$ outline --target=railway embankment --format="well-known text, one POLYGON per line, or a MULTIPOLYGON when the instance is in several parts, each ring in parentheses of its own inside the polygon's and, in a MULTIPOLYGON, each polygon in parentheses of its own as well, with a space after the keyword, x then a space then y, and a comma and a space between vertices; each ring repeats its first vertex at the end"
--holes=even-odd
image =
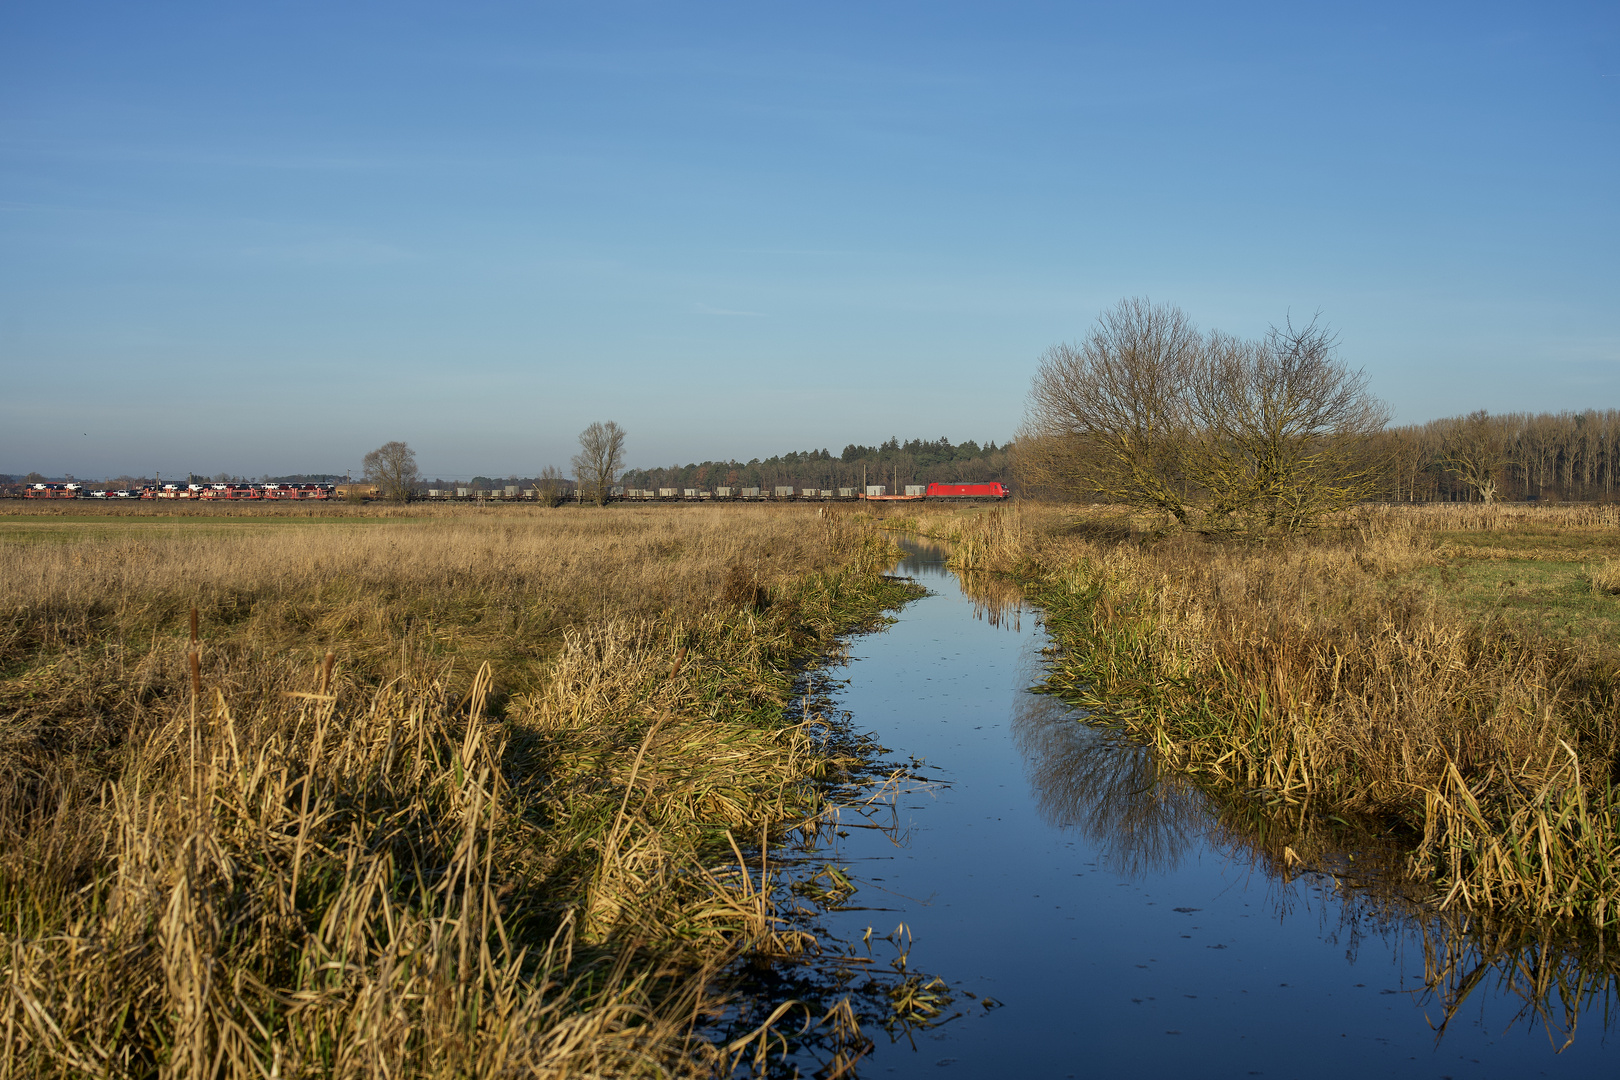
POLYGON ((1249 807, 1270 857, 1282 868, 1320 866, 1342 856, 1343 829, 1307 829, 1309 820, 1351 826, 1403 854, 1393 869, 1437 907, 1595 929, 1606 937, 1620 924, 1620 649, 1620 599, 1612 585, 1620 544, 1615 507, 1449 507, 1366 510, 1307 536, 1214 538, 1162 532, 1118 509, 1026 506, 1003 510, 895 515, 888 524, 952 541, 957 568, 1011 576, 1041 609, 1056 646, 1044 687, 1154 747, 1160 766, 1183 771, 1223 798, 1249 807))

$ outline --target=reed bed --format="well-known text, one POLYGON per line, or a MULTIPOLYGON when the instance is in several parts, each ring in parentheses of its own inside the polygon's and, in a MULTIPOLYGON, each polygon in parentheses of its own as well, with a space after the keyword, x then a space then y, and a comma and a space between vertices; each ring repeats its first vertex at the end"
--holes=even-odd
POLYGON ((824 779, 850 767, 815 721, 785 718, 794 669, 910 593, 880 575, 894 554, 888 543, 849 519, 783 512, 529 511, 230 536, 161 535, 6 547, 0 623, 0 830, 0 1076, 681 1076, 729 1071, 760 1038, 719 1046, 699 1036, 724 1005, 724 970, 740 956, 796 957, 816 944, 778 912, 770 846, 820 812, 824 779))
POLYGON ((1311 537, 1216 541, 1155 531, 1152 524, 1116 510, 1037 507, 899 516, 891 524, 956 541, 960 567, 1015 574, 1042 609, 1060 649, 1048 687, 1153 745, 1163 762, 1265 805, 1305 805, 1322 814, 1366 817, 1405 836, 1408 874, 1432 885, 1442 906, 1584 922, 1609 930, 1620 923, 1620 661, 1611 642, 1565 640, 1538 632, 1535 622, 1464 604, 1445 585, 1465 547, 1489 552, 1512 530, 1534 531, 1565 547, 1608 543, 1618 519, 1614 507, 1452 507, 1362 511, 1311 537))

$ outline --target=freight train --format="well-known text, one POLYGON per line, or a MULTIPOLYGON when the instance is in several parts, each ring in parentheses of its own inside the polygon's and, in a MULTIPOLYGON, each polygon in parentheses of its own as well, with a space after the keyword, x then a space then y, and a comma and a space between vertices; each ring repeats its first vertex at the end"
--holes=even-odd
POLYGON ((286 500, 303 499, 329 499, 334 497, 335 486, 327 483, 289 484, 266 483, 258 484, 236 483, 201 484, 156 484, 135 488, 86 490, 81 483, 38 483, 24 487, 21 492, 23 497, 56 499, 77 498, 120 499, 286 500))
MULTIPOLYGON (((645 502, 674 501, 835 501, 1006 500, 1011 494, 1002 483, 905 485, 902 493, 889 495, 885 485, 871 485, 862 490, 850 487, 834 488, 780 486, 770 487, 661 488, 653 489, 612 487, 610 497, 614 501, 645 502)), ((86 490, 81 483, 38 483, 21 488, 22 497, 54 499, 86 498, 105 499, 272 500, 330 499, 348 494, 350 486, 325 483, 288 484, 200 483, 148 485, 138 488, 86 490)), ((489 489, 463 487, 427 489, 428 501, 534 500, 540 495, 534 487, 506 486, 489 489)), ((368 496, 376 494, 371 485, 353 485, 353 494, 368 496)), ((561 493, 566 500, 577 497, 577 490, 568 485, 561 493)))
POLYGON ((809 501, 869 500, 878 501, 910 501, 930 499, 957 499, 962 500, 1007 499, 1011 493, 1000 483, 970 484, 905 485, 902 494, 889 495, 885 485, 870 485, 862 489, 850 487, 832 488, 777 486, 771 488, 751 487, 717 487, 713 489, 677 488, 642 489, 614 489, 614 497, 632 501, 684 500, 759 501, 782 500, 809 501))

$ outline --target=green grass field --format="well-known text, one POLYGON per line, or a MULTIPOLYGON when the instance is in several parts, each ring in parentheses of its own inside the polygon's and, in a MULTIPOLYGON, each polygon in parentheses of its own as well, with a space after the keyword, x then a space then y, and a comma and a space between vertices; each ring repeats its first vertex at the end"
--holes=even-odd
POLYGON ((1476 618, 1499 617, 1518 630, 1534 632, 1596 652, 1620 649, 1620 598, 1592 588, 1593 569, 1620 554, 1620 533, 1605 531, 1568 531, 1529 529, 1495 532, 1448 532, 1437 535, 1437 553, 1443 561, 1402 576, 1402 580, 1423 584, 1476 618))

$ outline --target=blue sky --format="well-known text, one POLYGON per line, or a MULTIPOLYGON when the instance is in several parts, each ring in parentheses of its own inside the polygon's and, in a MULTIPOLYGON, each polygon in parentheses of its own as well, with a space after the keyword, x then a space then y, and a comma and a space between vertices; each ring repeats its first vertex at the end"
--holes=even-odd
POLYGON ((643 466, 918 436, 1005 440, 1014 432, 1040 351, 1083 334, 1101 309, 1130 294, 1179 304, 1202 325, 1253 335, 1290 313, 1321 311, 1402 423, 1462 412, 1620 407, 1620 5, 1603 4, 796 4, 409 4, 5 4, 0 20, 0 471, 271 474, 356 468, 366 450, 395 437, 412 443, 428 476, 507 475, 565 463, 586 423, 613 418, 628 430, 630 463, 643 466))

